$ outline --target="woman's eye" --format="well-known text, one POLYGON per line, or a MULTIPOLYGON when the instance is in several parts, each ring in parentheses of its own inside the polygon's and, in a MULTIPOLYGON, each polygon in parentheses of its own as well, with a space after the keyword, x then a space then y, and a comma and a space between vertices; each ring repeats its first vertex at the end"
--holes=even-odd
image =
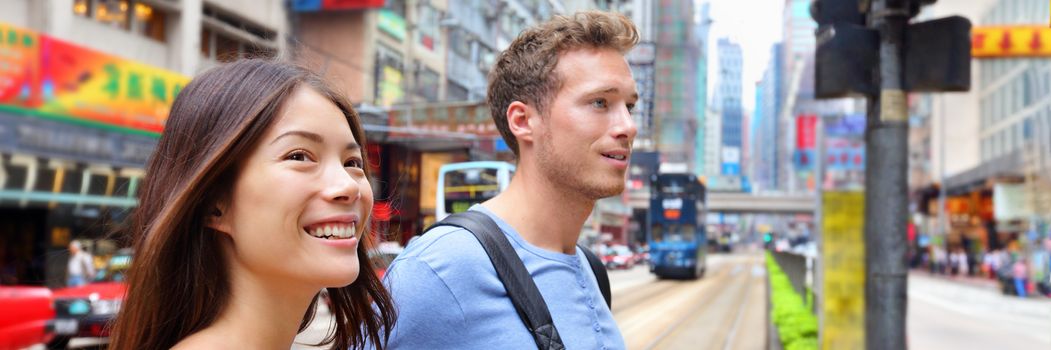
POLYGON ((626 105, 627 109, 629 113, 633 113, 635 110, 635 108, 636 104, 632 103, 630 103, 626 105))
POLYGON ((604 99, 598 99, 591 102, 591 105, 597 108, 606 108, 607 106, 607 101, 604 99))
POLYGON ((284 160, 297 161, 305 161, 309 160, 308 155, 303 151, 294 151, 286 156, 284 160))
POLYGON ((362 160, 358 159, 349 159, 351 160, 347 160, 344 164, 345 167, 356 168, 363 168, 362 160))

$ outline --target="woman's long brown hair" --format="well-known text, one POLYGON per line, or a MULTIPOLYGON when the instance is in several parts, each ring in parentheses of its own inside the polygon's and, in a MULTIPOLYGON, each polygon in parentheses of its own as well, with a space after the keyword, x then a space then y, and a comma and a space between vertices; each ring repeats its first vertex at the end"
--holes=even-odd
MULTIPOLYGON (((308 86, 329 99, 345 114, 354 138, 365 147, 365 135, 358 115, 342 95, 335 92, 317 75, 296 66, 264 60, 244 60, 211 69, 192 80, 175 100, 164 131, 147 165, 137 207, 126 226, 136 254, 127 276, 128 291, 111 333, 111 349, 166 349, 213 323, 230 300, 230 278, 220 241, 229 238, 207 227, 206 221, 219 199, 228 197, 237 175, 239 162, 250 154, 268 127, 274 123, 281 107, 298 86, 308 86)), ((321 344, 332 344, 334 349, 363 348, 366 340, 379 347, 385 344, 396 317, 390 296, 373 270, 373 265, 367 253, 371 246, 370 234, 365 236, 358 248, 359 275, 355 282, 343 288, 329 288, 336 328, 321 344)), ((314 297, 299 327, 302 332, 312 320, 318 298, 314 297)))

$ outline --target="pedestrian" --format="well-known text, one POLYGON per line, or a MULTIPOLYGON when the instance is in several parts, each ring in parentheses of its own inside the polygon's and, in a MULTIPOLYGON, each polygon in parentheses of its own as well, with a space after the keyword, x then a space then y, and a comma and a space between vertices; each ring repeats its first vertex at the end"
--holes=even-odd
MULTIPOLYGON (((624 56, 638 41, 638 32, 628 18, 618 14, 591 11, 556 17, 523 31, 498 58, 489 77, 488 102, 494 122, 517 159, 517 170, 507 189, 491 199, 469 209, 493 220, 515 251, 514 262, 521 261, 538 290, 566 349, 622 349, 626 347, 583 251, 577 248, 580 231, 598 199, 622 193, 634 137, 637 131, 631 113, 637 101, 636 85, 624 56)), ((539 342, 525 325, 480 241, 469 232, 458 227, 440 226, 430 230, 408 246, 387 271, 385 279, 399 312, 399 321, 390 338, 389 348, 450 349, 537 349, 539 342)))
POLYGON ((128 290, 111 336, 111 349, 290 348, 296 335, 311 323, 321 289, 327 289, 335 322, 323 343, 337 349, 362 348, 366 339, 379 343, 388 335, 395 318, 391 302, 366 253, 371 244, 367 230, 373 199, 366 162, 364 131, 357 114, 341 94, 336 93, 318 76, 302 68, 266 60, 243 60, 213 68, 196 77, 177 95, 155 151, 148 162, 137 208, 128 220, 136 255, 127 275, 128 290))
POLYGON ((94 260, 91 254, 83 250, 82 244, 78 241, 74 240, 69 245, 70 257, 67 263, 67 287, 77 287, 82 286, 93 280, 95 273, 94 260))
POLYGON ((1026 289, 1027 285, 1028 271, 1025 259, 1020 256, 1015 262, 1013 266, 1013 278, 1016 294, 1020 297, 1025 298, 1027 293, 1026 289))

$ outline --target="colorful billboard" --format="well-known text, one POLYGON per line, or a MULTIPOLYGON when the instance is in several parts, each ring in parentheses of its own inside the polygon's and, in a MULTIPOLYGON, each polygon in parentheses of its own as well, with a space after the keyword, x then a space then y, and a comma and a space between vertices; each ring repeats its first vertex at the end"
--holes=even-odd
POLYGON ((355 10, 375 8, 382 8, 385 4, 385 0, 293 0, 291 4, 292 10, 296 12, 311 12, 337 10, 355 10))
POLYGON ((972 56, 978 58, 1001 57, 1046 57, 1051 56, 1051 28, 1044 26, 994 26, 982 27, 972 27, 972 56))
POLYGON ((157 135, 162 130, 175 96, 190 81, 189 77, 159 68, 99 52, 13 26, 0 24, 0 62, 6 63, 0 70, 0 108, 12 109, 46 118, 110 128, 133 133, 157 135))

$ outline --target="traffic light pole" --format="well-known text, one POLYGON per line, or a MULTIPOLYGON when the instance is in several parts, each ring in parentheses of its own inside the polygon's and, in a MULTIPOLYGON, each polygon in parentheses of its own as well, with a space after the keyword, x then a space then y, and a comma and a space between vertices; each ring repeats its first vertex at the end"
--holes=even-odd
POLYGON ((873 0, 869 14, 870 27, 879 31, 879 73, 872 76, 878 76, 879 95, 868 95, 866 139, 866 194, 865 198, 866 294, 866 349, 907 349, 906 338, 907 278, 906 255, 906 221, 908 217, 907 184, 907 157, 908 125, 907 100, 903 81, 904 36, 909 16, 906 0, 873 0))

